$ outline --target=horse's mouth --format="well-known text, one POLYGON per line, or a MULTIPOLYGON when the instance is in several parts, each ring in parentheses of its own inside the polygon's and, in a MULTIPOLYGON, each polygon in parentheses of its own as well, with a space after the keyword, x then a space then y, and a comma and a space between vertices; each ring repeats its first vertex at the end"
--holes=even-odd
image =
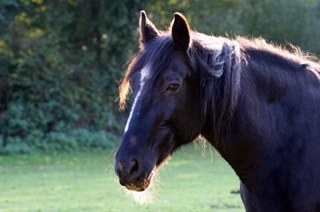
POLYGON ((149 175, 149 176, 144 179, 134 182, 130 183, 122 183, 120 182, 121 185, 125 186, 128 190, 140 192, 144 191, 148 188, 151 183, 153 175, 153 170, 149 175))

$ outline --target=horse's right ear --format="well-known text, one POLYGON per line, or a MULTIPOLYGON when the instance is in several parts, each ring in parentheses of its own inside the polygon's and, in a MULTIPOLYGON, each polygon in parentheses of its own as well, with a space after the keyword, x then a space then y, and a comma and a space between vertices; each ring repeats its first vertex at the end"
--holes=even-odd
POLYGON ((148 43, 150 41, 156 38, 159 34, 158 30, 156 28, 152 22, 148 19, 146 14, 145 11, 140 11, 140 22, 139 20, 140 28, 140 45, 141 47, 148 43))
POLYGON ((190 31, 188 23, 186 19, 183 15, 179 13, 175 13, 174 15, 174 19, 172 23, 172 26, 171 31, 174 44, 176 49, 179 50, 186 52, 188 50, 190 41, 190 31))

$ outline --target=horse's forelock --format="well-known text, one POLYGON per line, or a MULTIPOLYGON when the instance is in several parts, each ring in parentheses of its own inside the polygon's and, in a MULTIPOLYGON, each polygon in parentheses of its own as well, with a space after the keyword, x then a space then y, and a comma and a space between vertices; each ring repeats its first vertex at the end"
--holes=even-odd
POLYGON ((148 65, 150 69, 150 78, 155 84, 155 82, 166 68, 171 60, 172 60, 173 46, 172 40, 168 33, 161 32, 161 36, 145 45, 131 60, 126 71, 121 83, 119 87, 119 105, 121 109, 124 109, 131 86, 130 83, 130 79, 133 74, 142 70, 144 66, 148 65))
POLYGON ((129 80, 125 77, 122 81, 119 88, 119 105, 120 109, 124 109, 124 108, 126 104, 128 94, 130 89, 130 85, 129 80))
POLYGON ((133 72, 134 69, 135 71, 134 67, 136 64, 137 59, 138 55, 134 55, 131 59, 131 60, 126 71, 122 80, 119 87, 119 105, 120 109, 124 109, 126 104, 127 99, 129 91, 131 90, 130 79, 131 76, 133 72))

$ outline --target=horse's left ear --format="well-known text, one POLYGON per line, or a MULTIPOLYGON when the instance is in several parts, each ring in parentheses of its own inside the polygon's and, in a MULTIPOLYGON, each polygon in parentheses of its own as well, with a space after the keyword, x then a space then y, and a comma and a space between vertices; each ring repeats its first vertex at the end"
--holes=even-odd
POLYGON ((145 11, 140 11, 140 18, 139 22, 140 28, 140 45, 141 47, 148 43, 150 41, 156 38, 159 34, 159 33, 157 29, 152 22, 148 19, 146 14, 145 11))
POLYGON ((178 50, 185 51, 187 51, 189 47, 190 39, 190 32, 188 23, 185 17, 180 13, 175 13, 173 23, 171 28, 171 32, 175 48, 178 50))

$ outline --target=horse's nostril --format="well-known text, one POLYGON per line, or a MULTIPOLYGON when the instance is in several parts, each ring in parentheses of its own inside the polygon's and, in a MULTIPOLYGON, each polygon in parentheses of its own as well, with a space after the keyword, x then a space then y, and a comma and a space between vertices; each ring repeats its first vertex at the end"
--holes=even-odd
POLYGON ((129 175, 131 175, 135 172, 138 171, 139 165, 138 167, 138 163, 136 159, 133 159, 130 163, 128 171, 129 175))

